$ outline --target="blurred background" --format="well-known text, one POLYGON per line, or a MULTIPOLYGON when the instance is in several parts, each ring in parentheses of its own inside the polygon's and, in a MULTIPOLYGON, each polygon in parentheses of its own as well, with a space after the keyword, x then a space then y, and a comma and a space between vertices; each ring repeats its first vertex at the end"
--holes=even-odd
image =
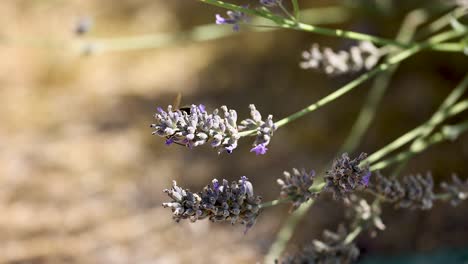
MULTIPOLYGON (((0 121, 0 263, 255 263, 262 260, 287 214, 288 205, 270 208, 261 214, 255 227, 244 236, 242 226, 210 223, 206 221, 173 223, 170 210, 161 208, 161 203, 170 200, 161 190, 170 187, 172 179, 192 190, 199 190, 214 178, 234 180, 245 174, 253 183, 256 191, 266 201, 277 198, 279 190, 275 180, 292 167, 320 170, 333 158, 349 132, 370 86, 368 82, 335 102, 277 131, 267 155, 259 156, 249 153, 250 141, 244 140, 232 155, 219 155, 207 146, 189 150, 176 146, 165 147, 163 138, 152 136, 150 127, 156 107, 171 104, 179 91, 183 95, 182 104, 204 104, 210 109, 225 105, 238 111, 240 119, 248 116, 248 105, 253 102, 264 115, 271 113, 278 120, 329 94, 358 75, 334 78, 298 68, 302 52, 315 42, 338 49, 345 49, 356 42, 302 32, 281 30, 258 32, 246 26, 233 35, 230 26, 214 26, 214 15, 225 11, 196 1, 178 0, 108 0, 94 1, 72 0, 16 0, 0 2, 0 121), (81 36, 75 33, 78 23, 91 24, 89 32, 81 36)), ((396 73, 373 122, 356 152, 373 152, 402 134, 427 120, 467 71, 468 59, 464 55, 425 51, 404 62, 396 73)), ((388 256, 468 249, 468 202, 455 208, 438 202, 432 211, 397 210, 387 205, 382 216, 388 228, 374 239, 364 234, 357 241, 363 256, 388 256)), ((424 6, 433 18, 450 10, 449 1, 397 1, 383 0, 331 1, 299 1, 301 7, 313 10, 303 18, 307 22, 394 38, 406 12, 424 6)), ((468 178, 468 138, 465 134, 455 142, 439 144, 412 159, 404 169, 405 174, 432 172, 438 182, 456 173, 463 179, 468 178)), ((324 228, 334 230, 343 219, 343 207, 325 196, 315 204, 299 226, 288 249, 293 250, 319 236, 324 228)), ((449 122, 459 121, 468 116, 464 113, 449 122)))

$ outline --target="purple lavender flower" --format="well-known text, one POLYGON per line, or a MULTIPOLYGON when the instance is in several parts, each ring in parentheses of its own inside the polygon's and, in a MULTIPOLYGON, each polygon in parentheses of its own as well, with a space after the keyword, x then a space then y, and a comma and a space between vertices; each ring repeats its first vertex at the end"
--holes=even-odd
POLYGON ((231 154, 237 147, 238 141, 240 137, 239 132, 249 130, 256 130, 257 134, 252 151, 258 155, 266 153, 268 144, 275 128, 271 115, 264 121, 262 121, 260 113, 256 110, 254 105, 250 105, 252 119, 248 119, 241 121, 241 125, 237 126, 237 111, 228 109, 226 106, 221 106, 220 111, 216 108, 211 114, 206 111, 206 106, 200 105, 193 105, 189 108, 173 110, 172 106, 169 105, 166 112, 159 106, 155 115, 156 122, 150 126, 154 129, 153 135, 158 135, 166 138, 166 145, 176 144, 185 146, 191 149, 198 146, 208 143, 214 148, 218 149, 218 153, 226 152, 231 154))
POLYGON ((293 168, 292 173, 285 171, 284 174, 284 179, 277 179, 277 182, 281 187, 280 197, 287 199, 290 199, 292 203, 291 212, 297 209, 302 203, 306 202, 310 199, 317 197, 318 193, 314 193, 310 191, 314 181, 315 171, 313 170, 308 173, 305 169, 300 170, 293 168))
POLYGON ((178 186, 175 180, 171 189, 164 190, 172 200, 171 202, 163 203, 163 207, 168 207, 172 209, 173 214, 173 218, 177 223, 182 219, 189 219, 193 222, 207 218, 213 222, 222 222, 226 221, 232 224, 239 222, 246 225, 246 231, 253 226, 259 213, 260 208, 261 196, 254 196, 252 184, 248 180, 244 175, 238 182, 234 182, 230 183, 224 179, 221 185, 216 179, 212 181, 212 185, 207 185, 201 192, 193 193, 178 186))
POLYGON ((262 155, 266 154, 266 153, 268 149, 265 145, 266 144, 260 144, 256 146, 251 149, 250 152, 255 152, 257 156, 258 155, 262 155))
POLYGON ((334 160, 333 164, 331 169, 326 172, 325 179, 326 183, 325 190, 329 191, 333 193, 335 199, 342 198, 346 198, 349 193, 360 187, 366 186, 370 177, 368 165, 363 166, 360 164, 367 156, 367 154, 361 153, 358 158, 352 159, 345 152, 342 156, 334 160))
POLYGON ((247 16, 242 12, 238 11, 234 11, 228 10, 227 13, 228 18, 226 18, 218 14, 215 15, 216 19, 216 24, 220 25, 225 24, 232 24, 233 26, 233 30, 238 32, 239 28, 239 23, 247 20, 247 16))

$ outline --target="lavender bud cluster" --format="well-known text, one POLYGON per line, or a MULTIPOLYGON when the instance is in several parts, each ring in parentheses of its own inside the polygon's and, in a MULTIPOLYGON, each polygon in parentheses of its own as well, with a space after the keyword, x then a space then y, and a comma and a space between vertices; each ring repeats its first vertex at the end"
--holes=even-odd
POLYGON ((346 198, 348 193, 350 193, 359 187, 365 187, 368 185, 371 174, 368 165, 360 166, 360 164, 368 155, 362 152, 357 158, 351 159, 346 152, 342 156, 334 160, 331 170, 326 171, 325 179, 326 183, 325 190, 332 192, 335 199, 346 198))
POLYGON ((286 171, 282 174, 284 174, 284 179, 278 179, 277 182, 281 187, 280 197, 285 199, 287 198, 291 200, 292 204, 290 211, 294 211, 303 203, 309 200, 309 199, 317 197, 318 194, 310 191, 310 189, 313 184, 315 174, 315 170, 308 173, 305 169, 300 170, 293 168, 291 173, 286 171))
POLYGON ((258 155, 267 153, 267 147, 276 128, 271 115, 270 114, 264 122, 261 118, 261 114, 256 109, 252 103, 250 109, 251 118, 242 121, 238 127, 237 122, 237 112, 224 106, 220 107, 222 116, 217 108, 210 115, 206 110, 204 105, 192 105, 189 110, 173 109, 170 104, 166 111, 159 107, 155 116, 156 122, 150 126, 154 129, 153 135, 158 135, 166 138, 166 144, 169 145, 173 143, 186 146, 190 148, 196 147, 208 143, 220 153, 224 152, 231 153, 237 147, 240 136, 239 132, 250 130, 254 131, 257 135, 251 151, 258 155))
POLYGON ((173 110, 170 104, 165 112, 162 108, 158 108, 158 111, 155 115, 156 123, 150 126, 155 129, 154 134, 167 138, 166 143, 168 145, 175 143, 187 146, 191 148, 199 146, 204 144, 210 142, 212 147, 218 149, 218 154, 224 151, 231 153, 237 146, 239 136, 239 132, 237 126, 237 114, 235 110, 230 110, 225 106, 220 107, 224 116, 219 115, 219 110, 215 109, 212 114, 208 114, 203 105, 192 105, 189 112, 178 110, 173 110))
POLYGON ((213 222, 222 222, 226 221, 232 224, 239 222, 246 225, 246 230, 253 226, 259 213, 261 197, 254 195, 252 183, 244 176, 237 182, 233 181, 230 185, 226 179, 220 183, 215 179, 212 184, 205 187, 201 192, 193 193, 186 189, 179 187, 174 180, 173 185, 171 189, 164 190, 173 201, 162 204, 164 208, 170 207, 173 213, 173 218, 177 223, 182 219, 188 219, 193 222, 207 218, 213 222))
POLYGON ((268 149, 266 146, 269 144, 275 130, 276 130, 276 126, 273 120, 273 116, 270 114, 264 122, 260 113, 253 104, 249 104, 251 118, 241 121, 239 126, 239 130, 242 131, 256 130, 256 138, 253 144, 254 147, 250 151, 256 153, 256 155, 261 155, 265 154, 268 149))
POLYGON ((305 60, 300 63, 300 67, 303 69, 313 69, 333 76, 351 73, 358 72, 364 69, 369 70, 373 68, 381 58, 382 54, 378 48, 371 42, 364 41, 355 46, 351 47, 348 52, 343 50, 336 52, 329 48, 328 47, 322 48, 317 44, 313 44, 309 51, 308 49, 302 53, 302 58, 305 60))
POLYGON ((450 202, 453 206, 457 206, 459 203, 468 198, 468 178, 464 183, 456 174, 452 175, 452 181, 451 183, 443 182, 441 184, 442 189, 449 195, 450 202))
POLYGON ((401 181, 394 179, 390 179, 377 172, 375 183, 369 186, 370 190, 374 192, 386 200, 395 204, 396 207, 405 208, 427 210, 432 208, 434 198, 433 187, 434 187, 432 175, 428 172, 425 178, 419 174, 415 176, 412 175, 403 177, 401 181))
POLYGON ((302 264, 306 263, 321 264, 337 264, 335 263, 346 264, 353 263, 359 255, 359 248, 353 243, 345 243, 346 236, 348 234, 344 226, 340 225, 337 234, 326 229, 323 233, 323 241, 315 240, 301 251, 295 254, 286 257, 276 263, 287 264, 302 264))

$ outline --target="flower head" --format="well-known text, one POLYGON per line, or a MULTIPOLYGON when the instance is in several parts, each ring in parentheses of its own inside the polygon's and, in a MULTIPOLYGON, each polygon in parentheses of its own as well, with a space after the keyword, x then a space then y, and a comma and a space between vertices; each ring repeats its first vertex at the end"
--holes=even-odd
POLYGON ((174 221, 178 222, 182 219, 189 219, 193 222, 207 218, 213 222, 222 222, 227 221, 233 224, 239 222, 246 225, 246 231, 253 226, 259 213, 261 197, 254 195, 252 185, 244 175, 238 182, 233 182, 230 184, 224 179, 221 185, 216 179, 212 181, 212 184, 207 186, 200 192, 196 193, 192 193, 188 190, 179 187, 175 181, 171 189, 164 190, 172 200, 171 202, 163 203, 164 208, 168 207, 172 209, 174 221))
POLYGON ((240 137, 239 133, 248 130, 256 130, 257 136, 254 143, 254 147, 251 151, 258 155, 265 154, 268 149, 267 146, 273 133, 275 126, 270 115, 267 120, 262 121, 260 113, 256 110, 254 105, 250 105, 252 119, 248 119, 241 121, 241 125, 237 126, 237 112, 224 106, 220 106, 220 110, 216 109, 211 113, 207 113, 205 105, 193 105, 188 109, 179 109, 175 110, 169 105, 166 112, 159 106, 155 115, 156 122, 150 126, 154 128, 153 135, 158 135, 166 138, 166 145, 176 144, 186 146, 192 148, 208 143, 220 153, 224 152, 231 153, 237 148, 238 142, 240 137))
POLYGON ((312 198, 314 198, 319 194, 310 191, 314 181, 315 171, 308 172, 304 169, 300 170, 293 168, 291 173, 286 171, 282 174, 284 174, 284 179, 278 179, 277 182, 281 187, 281 191, 280 196, 283 198, 287 198, 291 199, 292 203, 291 211, 295 210, 303 203, 307 201, 312 198))
POLYGON ((351 159, 346 152, 339 158, 335 159, 331 169, 327 171, 325 176, 326 184, 325 190, 332 192, 335 198, 345 198, 349 192, 350 193, 359 187, 363 187, 367 186, 370 177, 370 173, 368 165, 364 166, 360 166, 360 164, 368 155, 362 152, 358 158, 351 159))
POLYGON ((169 105, 166 112, 159 106, 155 115, 156 123, 150 126, 156 130, 152 133, 167 138, 166 143, 168 145, 175 143, 186 146, 190 148, 196 147, 204 144, 210 142, 212 147, 218 149, 218 154, 224 151, 231 153, 237 146, 237 142, 239 138, 237 126, 237 114, 235 110, 230 110, 225 106, 220 107, 223 115, 219 115, 219 110, 215 109, 210 115, 203 105, 192 105, 189 111, 175 110, 169 105))
POLYGON ((378 48, 374 46, 371 42, 364 41, 359 43, 359 45, 351 47, 349 51, 342 51, 336 52, 329 48, 320 48, 318 44, 313 44, 310 50, 302 52, 302 56, 304 60, 300 63, 300 67, 304 69, 313 69, 324 72, 329 75, 340 75, 348 73, 358 72, 364 69, 368 70, 374 67, 380 59, 382 55, 378 48))

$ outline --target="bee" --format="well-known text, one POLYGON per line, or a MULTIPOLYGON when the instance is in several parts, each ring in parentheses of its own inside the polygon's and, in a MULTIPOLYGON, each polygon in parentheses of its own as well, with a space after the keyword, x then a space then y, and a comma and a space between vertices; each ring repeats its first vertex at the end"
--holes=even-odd
MULTIPOLYGON (((178 92, 178 93, 173 102, 173 109, 176 109, 172 111, 175 112, 179 110, 179 111, 184 112, 189 115, 191 114, 191 108, 188 106, 184 106, 180 107, 182 96, 181 92, 178 92)), ((174 143, 178 145, 184 146, 188 146, 186 144, 180 143, 173 140, 175 135, 175 134, 167 136, 166 137, 166 144, 168 145, 174 143)))
POLYGON ((189 116, 191 113, 191 107, 189 106, 184 106, 180 107, 181 102, 182 98, 182 95, 180 91, 177 95, 173 102, 173 108, 177 110, 173 110, 175 111, 179 110, 188 114, 189 116))

